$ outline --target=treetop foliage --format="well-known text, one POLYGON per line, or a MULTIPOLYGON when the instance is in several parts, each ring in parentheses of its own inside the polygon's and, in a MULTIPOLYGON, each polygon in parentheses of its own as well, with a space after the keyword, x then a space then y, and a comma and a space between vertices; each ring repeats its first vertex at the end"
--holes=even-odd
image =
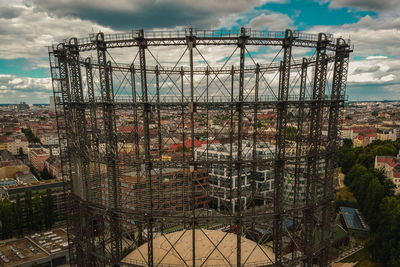
POLYGON ((387 178, 383 170, 374 169, 375 156, 395 156, 400 148, 400 139, 395 142, 389 141, 375 141, 363 148, 361 147, 353 148, 351 140, 344 140, 343 145, 340 150, 339 155, 339 164, 342 170, 345 175, 344 182, 357 200, 360 209, 371 229, 371 235, 367 243, 367 247, 375 261, 390 267, 400 266, 400 197, 394 195, 395 190, 395 186, 391 180, 387 178))

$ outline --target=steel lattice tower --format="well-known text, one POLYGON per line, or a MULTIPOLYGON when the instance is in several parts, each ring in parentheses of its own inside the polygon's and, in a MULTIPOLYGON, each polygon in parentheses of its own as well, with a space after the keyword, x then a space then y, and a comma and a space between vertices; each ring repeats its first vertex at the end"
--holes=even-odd
POLYGON ((71 264, 79 266, 209 266, 215 252, 229 266, 330 266, 330 249, 332 234, 334 188, 333 184, 340 140, 339 134, 344 102, 349 55, 352 50, 348 41, 322 33, 317 35, 288 30, 281 32, 253 31, 247 27, 236 31, 195 30, 190 28, 182 31, 142 31, 118 34, 94 34, 82 39, 73 38, 49 48, 50 64, 55 101, 63 176, 69 215, 67 219, 71 264), (228 256, 222 252, 223 238, 233 237, 234 248, 228 256), (212 246, 209 254, 200 259, 200 236, 212 246), (179 241, 187 235, 191 238, 185 256, 178 248, 179 241), (215 242, 212 229, 224 227, 223 237, 215 242), (126 259, 126 249, 141 254, 140 259, 126 259), (213 53, 227 53, 223 61, 213 62, 213 53), (253 260, 252 253, 264 252, 267 260, 253 260), (172 253, 180 264, 163 262, 172 253), (163 252, 157 240, 163 240, 169 248, 163 252), (178 240, 170 240, 172 232, 180 230, 178 240))

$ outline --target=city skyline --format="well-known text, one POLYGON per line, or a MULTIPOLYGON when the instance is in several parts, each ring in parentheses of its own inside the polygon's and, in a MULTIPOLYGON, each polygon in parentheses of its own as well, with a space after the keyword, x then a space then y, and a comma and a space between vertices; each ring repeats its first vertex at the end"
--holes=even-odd
MULTIPOLYGON (((13 104, 21 102, 48 104, 52 89, 48 63, 47 46, 71 37, 84 37, 93 32, 117 33, 142 28, 149 30, 171 30, 191 27, 199 29, 237 29, 242 26, 260 30, 279 31, 288 28, 312 33, 323 32, 330 32, 336 37, 350 38, 356 50, 351 56, 348 78, 347 94, 349 100, 399 100, 400 77, 396 72, 400 67, 400 59, 396 55, 400 22, 399 18, 400 10, 395 0, 386 0, 378 3, 374 1, 334 0, 310 0, 306 1, 290 0, 231 1, 224 3, 209 1, 202 3, 176 0, 160 1, 127 1, 121 0, 112 4, 78 0, 59 3, 44 0, 14 1, 13 3, 0 0, 1 44, 4 49, 0 50, 0 104, 13 104)), ((267 56, 275 51, 255 51, 259 55, 267 56)), ((215 61, 222 60, 219 55, 215 54, 215 61)))

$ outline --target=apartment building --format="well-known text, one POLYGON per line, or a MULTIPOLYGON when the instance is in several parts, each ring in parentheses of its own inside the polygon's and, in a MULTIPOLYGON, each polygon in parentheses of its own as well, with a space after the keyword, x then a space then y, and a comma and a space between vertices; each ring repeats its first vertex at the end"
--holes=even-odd
POLYGON ((41 148, 37 149, 31 149, 29 152, 29 157, 34 168, 39 171, 42 171, 44 167, 44 161, 48 159, 50 156, 50 154, 45 150, 41 148))
MULTIPOLYGON (((241 196, 242 206, 244 208, 248 205, 250 195, 252 191, 251 178, 254 178, 256 189, 256 194, 259 195, 256 205, 262 205, 266 204, 266 200, 268 195, 273 193, 273 183, 272 166, 267 166, 263 169, 252 170, 251 168, 244 168, 241 174, 241 183, 239 186, 239 176, 234 167, 232 170, 227 166, 222 164, 220 166, 209 169, 209 177, 210 207, 220 210, 229 210, 234 213, 237 209, 239 200, 235 193, 236 190, 240 185, 242 194, 241 196)), ((230 159, 230 145, 217 143, 205 144, 195 150, 195 160, 223 161, 230 159)), ((267 143, 257 144, 256 153, 258 159, 271 159, 271 165, 275 153, 274 149, 267 143)), ((243 141, 242 146, 242 151, 243 159, 251 159, 253 154, 253 146, 251 142, 247 141, 243 141)), ((238 154, 237 145, 234 145, 232 149, 232 158, 237 158, 238 154)))
POLYGON ((376 156, 375 159, 374 167, 377 169, 381 169, 385 172, 386 176, 396 185, 395 192, 396 194, 400 193, 400 150, 398 154, 396 157, 386 156, 376 156))

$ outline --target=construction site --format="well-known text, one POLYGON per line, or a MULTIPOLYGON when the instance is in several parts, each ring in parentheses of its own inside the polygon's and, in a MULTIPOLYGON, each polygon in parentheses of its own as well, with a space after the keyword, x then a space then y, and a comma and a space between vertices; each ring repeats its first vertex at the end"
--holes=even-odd
POLYGON ((55 103, 63 176, 67 201, 67 217, 70 264, 74 266, 331 266, 331 253, 334 189, 338 150, 341 144, 339 135, 344 107, 349 55, 352 51, 350 41, 326 33, 312 34, 292 30, 278 31, 257 31, 247 28, 232 30, 200 30, 190 28, 174 31, 138 31, 105 34, 100 32, 85 38, 71 38, 48 48, 55 103))

